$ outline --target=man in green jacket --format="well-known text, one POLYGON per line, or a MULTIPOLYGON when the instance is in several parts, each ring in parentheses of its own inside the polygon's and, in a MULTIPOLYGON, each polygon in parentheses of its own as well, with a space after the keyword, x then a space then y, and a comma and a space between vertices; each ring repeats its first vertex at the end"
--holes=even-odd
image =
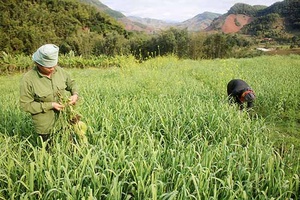
POLYGON ((65 107, 62 103, 62 98, 69 98, 69 104, 75 104, 78 99, 78 91, 75 82, 65 70, 58 66, 57 67, 59 48, 53 44, 47 44, 42 46, 33 54, 32 58, 35 63, 34 68, 27 72, 22 78, 20 85, 20 105, 22 110, 30 113, 32 117, 34 126, 38 135, 41 136, 42 140, 44 141, 48 140, 51 133, 55 132, 55 127, 60 111, 65 107))

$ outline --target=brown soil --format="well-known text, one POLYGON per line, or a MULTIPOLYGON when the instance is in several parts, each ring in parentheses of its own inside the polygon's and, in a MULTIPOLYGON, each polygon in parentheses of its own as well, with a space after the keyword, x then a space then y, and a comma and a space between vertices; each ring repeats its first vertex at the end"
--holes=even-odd
POLYGON ((251 22, 251 17, 245 15, 239 14, 237 15, 231 14, 227 16, 224 23, 222 27, 222 31, 225 33, 235 33, 239 31, 243 26, 251 22))

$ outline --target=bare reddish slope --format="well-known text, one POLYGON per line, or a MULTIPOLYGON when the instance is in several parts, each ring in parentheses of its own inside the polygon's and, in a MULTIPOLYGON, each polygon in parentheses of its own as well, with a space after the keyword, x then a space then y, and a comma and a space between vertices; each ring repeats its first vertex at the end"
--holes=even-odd
POLYGON ((240 14, 237 15, 231 14, 227 16, 224 23, 222 27, 222 32, 227 33, 235 33, 239 31, 243 26, 251 22, 252 20, 252 18, 248 16, 240 14))

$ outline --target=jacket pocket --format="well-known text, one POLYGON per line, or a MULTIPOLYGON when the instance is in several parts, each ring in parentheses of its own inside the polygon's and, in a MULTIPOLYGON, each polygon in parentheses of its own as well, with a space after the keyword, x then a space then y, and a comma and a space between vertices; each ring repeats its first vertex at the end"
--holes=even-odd
POLYGON ((47 91, 37 91, 35 94, 35 98, 34 96, 35 101, 40 102, 49 102, 53 101, 53 95, 51 91, 49 90, 47 91))

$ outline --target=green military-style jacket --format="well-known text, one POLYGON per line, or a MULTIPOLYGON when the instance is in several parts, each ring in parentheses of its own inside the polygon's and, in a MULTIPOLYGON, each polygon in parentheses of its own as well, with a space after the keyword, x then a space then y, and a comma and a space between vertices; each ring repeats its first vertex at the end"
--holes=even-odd
POLYGON ((54 71, 50 78, 40 73, 36 67, 29 71, 22 77, 20 85, 20 105, 22 110, 31 113, 34 125, 37 133, 40 134, 49 134, 53 130, 58 117, 59 112, 54 110, 52 106, 52 102, 61 102, 62 98, 67 98, 67 90, 72 94, 78 93, 75 81, 71 77, 65 70, 58 66, 56 66, 54 71))

